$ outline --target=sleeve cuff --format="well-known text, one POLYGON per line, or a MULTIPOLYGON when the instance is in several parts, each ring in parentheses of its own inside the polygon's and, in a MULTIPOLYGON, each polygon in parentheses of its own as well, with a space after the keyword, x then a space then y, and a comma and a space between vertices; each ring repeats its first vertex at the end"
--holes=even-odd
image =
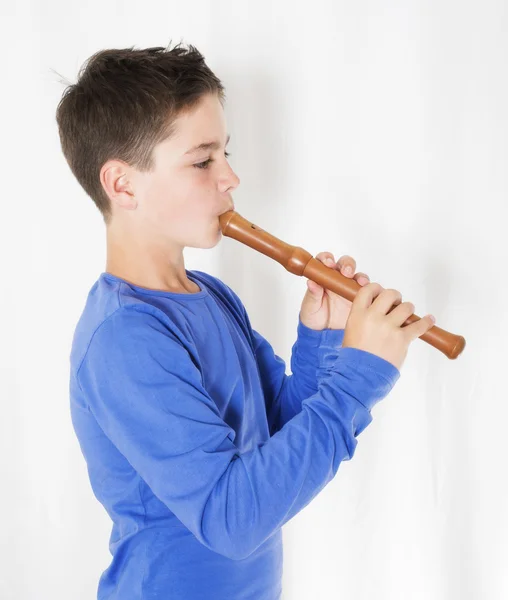
POLYGON ((319 377, 323 376, 331 369, 337 369, 342 361, 352 365, 353 363, 359 368, 374 370, 385 378, 392 388, 401 374, 395 365, 375 354, 361 349, 350 347, 342 347, 345 329, 332 329, 314 330, 304 325, 299 318, 297 331, 299 340, 303 341, 308 348, 313 348, 317 355, 319 368, 319 377))
POLYGON ((388 361, 377 355, 364 350, 352 347, 342 347, 339 352, 338 356, 333 365, 333 370, 340 370, 341 363, 360 369, 373 371, 385 378, 391 389, 400 377, 401 373, 397 367, 388 361))
POLYGON ((314 330, 304 325, 299 318, 297 330, 298 349, 299 353, 306 357, 306 360, 310 360, 315 365, 317 377, 319 378, 329 375, 328 370, 332 368, 337 359, 339 351, 341 347, 344 335, 344 329, 332 329, 314 330))
POLYGON ((321 330, 315 330, 310 328, 303 324, 299 316, 297 331, 298 337, 306 341, 309 347, 320 347, 324 345, 333 348, 338 348, 342 343, 345 330, 343 329, 333 329, 329 328, 321 330))

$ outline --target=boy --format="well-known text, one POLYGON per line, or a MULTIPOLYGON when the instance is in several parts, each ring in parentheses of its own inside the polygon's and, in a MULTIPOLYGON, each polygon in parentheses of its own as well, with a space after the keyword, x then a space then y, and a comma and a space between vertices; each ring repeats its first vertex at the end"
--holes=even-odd
POLYGON ((109 49, 92 55, 77 82, 66 90, 56 112, 62 151, 74 175, 99 208, 107 228, 107 266, 92 287, 75 330, 70 357, 70 404, 73 426, 86 462, 93 491, 113 521, 109 546, 113 559, 100 578, 97 597, 101 600, 169 599, 270 600, 280 599, 282 572, 282 525, 301 511, 335 475, 341 462, 352 458, 359 434, 372 421, 371 407, 388 394, 397 380, 409 343, 433 326, 427 318, 401 329, 415 306, 400 302, 400 293, 370 283, 361 288, 344 318, 344 300, 310 282, 299 316, 296 341, 292 349, 290 377, 268 341, 253 329, 240 298, 222 280, 201 271, 184 269, 183 247, 212 248, 221 238, 219 215, 234 207, 231 194, 240 181, 227 162, 223 87, 194 46, 173 48, 109 49))

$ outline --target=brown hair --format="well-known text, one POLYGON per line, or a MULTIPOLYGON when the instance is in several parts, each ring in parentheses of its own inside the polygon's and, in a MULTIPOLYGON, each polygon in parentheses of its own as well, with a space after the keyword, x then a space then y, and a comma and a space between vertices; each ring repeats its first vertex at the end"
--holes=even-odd
POLYGON ((143 49, 104 49, 93 54, 80 69, 77 83, 69 85, 64 92, 56 111, 56 118, 63 155, 77 180, 99 209, 106 225, 110 222, 112 214, 110 200, 100 181, 100 169, 107 160, 119 159, 141 171, 150 171, 154 166, 152 153, 154 146, 174 134, 174 121, 181 113, 193 108, 206 93, 217 93, 221 104, 225 101, 224 86, 204 62, 204 57, 192 44, 185 48, 179 43, 170 50, 171 41, 167 48, 155 47, 143 49))

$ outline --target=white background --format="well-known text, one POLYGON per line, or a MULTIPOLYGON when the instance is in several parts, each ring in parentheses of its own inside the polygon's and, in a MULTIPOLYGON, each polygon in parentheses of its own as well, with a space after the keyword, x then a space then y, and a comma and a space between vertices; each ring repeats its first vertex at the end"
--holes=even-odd
MULTIPOLYGON (((372 280, 401 291, 419 316, 434 313, 438 326, 466 337, 466 350, 454 361, 419 339, 411 345, 400 379, 388 397, 373 409, 373 423, 361 434, 354 458, 342 464, 334 480, 284 528, 283 599, 414 600, 500 600, 508 597, 507 382, 507 309, 508 13, 506 2, 421 1, 345 2, 236 1, 2 2, 0 12, 2 145, 0 341, 0 440, 1 494, 0 597, 5 600, 93 600, 100 574, 108 566, 111 521, 93 494, 70 419, 68 389, 70 343, 88 291, 106 264, 105 227, 97 208, 74 179, 60 149, 54 112, 65 87, 59 75, 74 83, 80 66, 94 51, 109 47, 166 46, 170 40, 195 45, 226 87, 230 161, 242 183, 233 194, 237 212, 276 237, 311 252, 330 251, 336 258, 349 253, 372 280)), ((225 280, 242 298, 252 322, 288 365, 306 280, 290 273, 275 261, 226 236, 213 250, 185 249, 186 268, 205 270, 225 280)))

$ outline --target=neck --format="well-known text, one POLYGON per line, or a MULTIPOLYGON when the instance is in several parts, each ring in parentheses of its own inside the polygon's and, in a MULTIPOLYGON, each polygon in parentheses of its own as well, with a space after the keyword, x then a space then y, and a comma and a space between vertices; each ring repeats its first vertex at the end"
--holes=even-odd
POLYGON ((186 274, 182 247, 164 248, 156 243, 140 239, 135 236, 120 236, 112 229, 107 230, 107 250, 106 271, 135 285, 151 289, 181 293, 194 293, 200 289, 194 282, 190 281, 186 274))

